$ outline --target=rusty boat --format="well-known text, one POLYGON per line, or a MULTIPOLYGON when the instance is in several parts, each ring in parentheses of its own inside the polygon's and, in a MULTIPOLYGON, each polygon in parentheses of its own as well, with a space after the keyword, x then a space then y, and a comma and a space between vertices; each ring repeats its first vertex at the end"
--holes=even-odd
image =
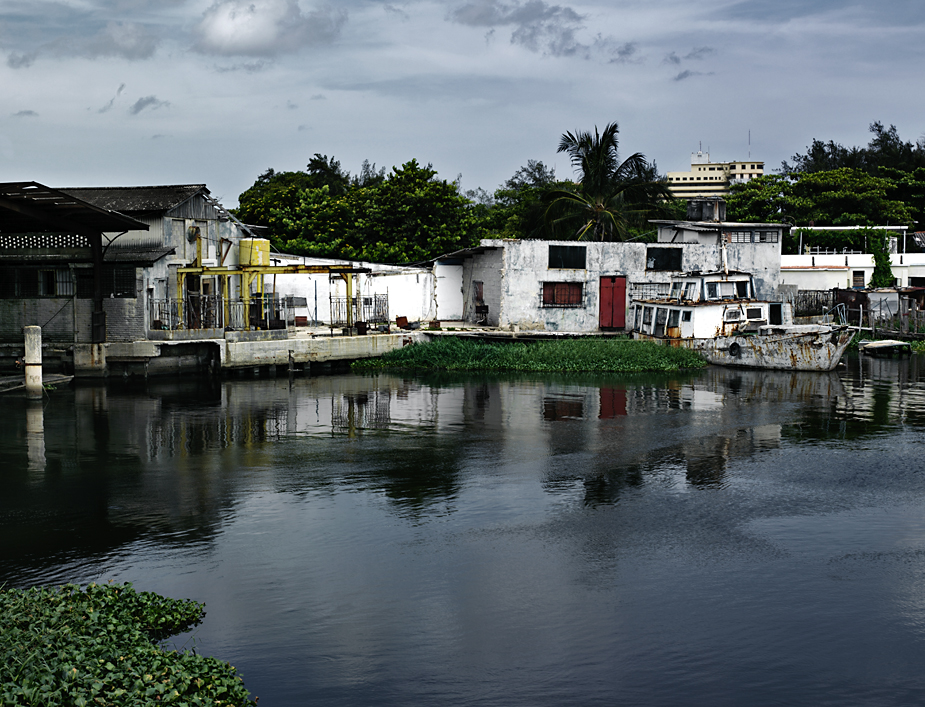
POLYGON ((855 330, 845 324, 820 324, 798 325, 793 323, 791 307, 785 303, 755 299, 754 280, 748 272, 724 271, 708 273, 692 272, 673 278, 668 294, 633 296, 627 323, 635 338, 656 340, 670 345, 687 347, 699 351, 709 363, 716 365, 802 371, 831 371, 836 367, 852 339, 855 330))

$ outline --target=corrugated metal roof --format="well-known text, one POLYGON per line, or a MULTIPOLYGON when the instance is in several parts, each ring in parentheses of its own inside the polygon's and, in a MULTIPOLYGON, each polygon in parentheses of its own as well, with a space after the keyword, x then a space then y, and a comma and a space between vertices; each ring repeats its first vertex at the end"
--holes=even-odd
POLYGON ((36 182, 0 183, 0 233, 96 233, 131 230, 147 230, 148 226, 105 206, 99 205, 63 191, 51 188, 36 182))
MULTIPOLYGON (((49 252, 37 253, 20 250, 0 251, 0 263, 9 265, 14 264, 28 264, 33 265, 47 263, 51 264, 86 263, 92 262, 91 253, 89 247, 79 249, 69 249, 59 252, 49 252)), ((105 249, 103 258, 105 263, 135 264, 141 266, 150 265, 164 257, 175 252, 175 248, 145 248, 141 249, 123 248, 118 249, 112 248, 105 249)))
POLYGON ((130 187, 64 187, 60 191, 102 208, 125 213, 140 213, 163 212, 172 209, 189 200, 201 192, 209 194, 205 184, 191 184, 187 185, 140 186, 130 187))

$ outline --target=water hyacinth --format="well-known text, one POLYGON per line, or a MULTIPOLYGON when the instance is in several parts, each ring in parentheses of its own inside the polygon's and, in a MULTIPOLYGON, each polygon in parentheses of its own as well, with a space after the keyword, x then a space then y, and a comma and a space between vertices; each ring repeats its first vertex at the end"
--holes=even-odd
POLYGON ((410 345, 377 358, 358 361, 353 364, 356 370, 402 369, 419 370, 519 372, 628 372, 673 371, 702 368, 707 364, 697 353, 686 349, 663 346, 656 343, 618 338, 584 338, 529 342, 498 343, 463 337, 439 337, 430 343, 410 345))
POLYGON ((159 641, 185 631, 198 624, 204 615, 203 605, 194 601, 170 599, 151 592, 136 592, 130 584, 92 584, 83 589, 76 585, 25 590, 9 589, 0 591, 0 704, 63 707, 91 705, 198 705, 246 707, 256 705, 233 667, 215 658, 161 648, 159 641))

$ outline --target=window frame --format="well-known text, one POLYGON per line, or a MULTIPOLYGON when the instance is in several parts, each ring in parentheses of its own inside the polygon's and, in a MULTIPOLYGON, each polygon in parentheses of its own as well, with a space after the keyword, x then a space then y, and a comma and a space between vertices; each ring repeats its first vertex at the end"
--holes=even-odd
POLYGON ((540 297, 541 308, 584 308, 585 287, 583 282, 546 281, 541 284, 540 297))

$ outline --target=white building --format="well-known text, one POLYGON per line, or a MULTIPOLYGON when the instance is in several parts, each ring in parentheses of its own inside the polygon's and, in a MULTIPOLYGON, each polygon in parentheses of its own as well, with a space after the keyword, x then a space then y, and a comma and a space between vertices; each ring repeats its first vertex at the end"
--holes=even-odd
POLYGON ((711 162, 709 153, 699 151, 691 154, 691 170, 687 172, 668 172, 667 176, 669 189, 676 197, 685 198, 723 196, 729 193, 730 184, 747 182, 764 174, 764 162, 755 160, 724 162, 711 162))

